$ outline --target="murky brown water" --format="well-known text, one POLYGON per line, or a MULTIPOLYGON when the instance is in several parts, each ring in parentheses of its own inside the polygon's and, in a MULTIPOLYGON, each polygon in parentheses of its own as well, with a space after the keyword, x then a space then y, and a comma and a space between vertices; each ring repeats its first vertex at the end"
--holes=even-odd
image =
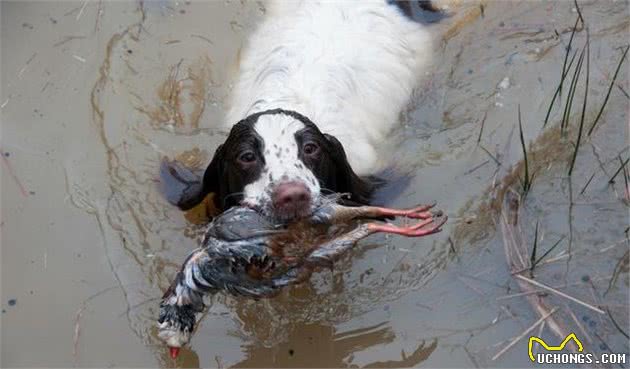
MULTIPOLYGON (((541 127, 561 72, 565 48, 577 15, 571 2, 496 2, 451 4, 452 16, 432 28, 436 40, 436 63, 421 86, 395 135, 399 149, 392 153, 415 175, 394 206, 436 201, 452 218, 441 234, 426 239, 371 238, 331 271, 321 272, 308 284, 294 288, 273 299, 256 302, 218 294, 193 340, 174 363, 154 335, 159 298, 186 254, 196 246, 204 227, 167 204, 158 193, 156 179, 161 156, 181 157, 190 165, 202 165, 226 133, 214 129, 222 116, 243 41, 266 10, 262 2, 165 2, 123 2, 1 2, 2 211, 1 216, 2 367, 46 366, 311 367, 403 367, 530 366, 525 339, 493 361, 494 356, 539 318, 535 305, 522 295, 521 285, 511 276, 504 249, 505 239, 496 212, 506 188, 519 188, 523 154, 518 136, 517 105, 521 106, 525 141, 533 142, 528 163, 535 175, 532 190, 520 201, 519 224, 527 248, 532 246, 537 221, 539 256, 561 238, 561 242, 535 270, 534 279, 606 310, 606 315, 552 294, 540 298, 548 308, 559 307, 554 316, 564 329, 577 332, 589 352, 628 352, 628 316, 628 196, 622 173, 607 183, 628 156, 628 63, 622 69, 594 136, 582 141, 571 180, 566 173, 581 109, 583 79, 578 85, 568 138, 554 131, 563 114, 558 103, 545 130, 541 127)), ((580 4, 591 36, 590 87, 586 122, 591 124, 602 103, 629 32, 629 5, 623 1, 593 1, 580 4)), ((574 45, 581 48, 586 36, 584 29, 576 33, 574 45)), ((557 338, 546 325, 540 336, 556 343, 557 338)))

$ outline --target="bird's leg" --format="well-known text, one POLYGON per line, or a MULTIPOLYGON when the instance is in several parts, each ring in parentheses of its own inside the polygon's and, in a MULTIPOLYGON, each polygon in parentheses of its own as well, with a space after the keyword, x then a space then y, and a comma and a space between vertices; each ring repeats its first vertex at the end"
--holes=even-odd
POLYGON ((365 224, 362 224, 348 232, 321 245, 319 247, 309 254, 305 261, 305 265, 308 265, 312 267, 318 266, 323 267, 332 267, 333 263, 342 255, 353 247, 356 243, 358 241, 366 237, 372 233, 369 228, 369 224, 377 224, 375 223, 369 223, 365 224))
POLYGON ((428 205, 419 205, 413 208, 407 209, 398 209, 382 207, 365 206, 364 212, 368 215, 365 217, 395 217, 400 216, 415 219, 431 219, 434 217, 442 215, 442 211, 438 210, 434 211, 430 210, 435 206, 435 203, 428 205))
POLYGON ((378 219, 393 218, 399 216, 415 219, 430 219, 436 216, 441 216, 443 212, 431 210, 436 204, 426 205, 419 205, 413 208, 407 209, 399 209, 371 206, 366 206, 350 207, 337 204, 331 204, 322 208, 318 215, 323 214, 317 219, 323 219, 331 224, 348 221, 355 219, 378 219))
MULTIPOLYGON (((433 218, 425 219, 425 212, 431 207, 420 207, 409 210, 401 210, 371 207, 360 207, 357 209, 367 209, 368 215, 382 215, 385 213, 394 213, 399 214, 403 213, 411 218, 423 219, 416 224, 402 227, 391 224, 372 222, 362 224, 347 233, 321 245, 308 256, 306 260, 307 265, 330 267, 335 260, 354 246, 356 242, 374 233, 389 233, 402 235, 408 237, 420 237, 436 233, 441 231, 441 226, 448 220, 445 216, 435 223, 433 218)), ((354 209, 345 207, 341 210, 350 209, 354 209)))
POLYGON ((441 231, 441 227, 447 221, 448 217, 444 216, 437 222, 433 221, 436 219, 430 219, 422 221, 414 225, 402 227, 391 224, 375 223, 370 223, 366 224, 370 233, 376 233, 380 232, 387 233, 396 234, 408 237, 420 237, 440 232, 441 231))

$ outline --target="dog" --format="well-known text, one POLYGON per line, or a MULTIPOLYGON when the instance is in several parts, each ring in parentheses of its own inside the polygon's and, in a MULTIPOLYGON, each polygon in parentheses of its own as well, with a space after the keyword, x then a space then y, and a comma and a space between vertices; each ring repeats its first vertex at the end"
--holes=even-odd
MULTIPOLYGON (((269 217, 286 222, 308 217, 319 205, 325 193, 348 193, 346 204, 369 204, 375 189, 384 182, 373 174, 387 162, 379 158, 378 149, 396 124, 399 114, 407 103, 417 82, 430 62, 431 40, 426 27, 410 19, 411 3, 389 3, 385 1, 280 1, 267 4, 266 17, 249 40, 241 55, 240 71, 233 89, 224 127, 230 131, 224 143, 218 147, 204 174, 202 183, 184 197, 172 202, 185 210, 197 205, 210 193, 214 193, 215 207, 222 211, 238 204, 250 207, 269 217)), ((436 11, 428 1, 421 1, 419 6, 427 11, 436 11)))

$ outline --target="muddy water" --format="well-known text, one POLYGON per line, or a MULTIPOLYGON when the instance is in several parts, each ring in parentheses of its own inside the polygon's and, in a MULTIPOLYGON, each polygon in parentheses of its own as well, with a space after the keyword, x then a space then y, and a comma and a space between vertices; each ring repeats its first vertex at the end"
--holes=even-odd
MULTIPOLYGON (((540 298, 565 330, 576 331, 590 352, 629 352, 628 342, 619 329, 628 333, 628 204, 623 173, 608 183, 628 154, 628 67, 622 68, 598 127, 581 145, 571 180, 566 173, 581 111, 584 79, 579 82, 567 137, 556 131, 563 112, 558 103, 545 130, 542 126, 548 105, 557 85, 576 12, 570 2, 504 2, 448 4, 453 15, 431 28, 436 40, 436 61, 418 90, 395 135, 398 149, 392 153, 413 177, 394 205, 438 201, 452 219, 439 236, 416 240, 378 237, 366 241, 332 271, 319 272, 309 284, 290 289, 276 298, 259 302, 217 295, 190 346, 174 363, 154 336, 158 299, 186 254, 197 245, 204 227, 167 204, 158 193, 156 179, 161 156, 179 157, 192 166, 203 166, 225 134, 215 128, 222 116, 242 43, 265 12, 264 2, 155 2, 140 4, 128 2, 1 2, 2 108, 1 317, 1 366, 270 367, 530 366, 525 339, 493 361, 493 357, 539 318, 535 305, 518 293, 524 292, 510 272, 497 211, 508 188, 518 192, 524 157, 518 136, 517 105, 521 105, 524 139, 532 144, 528 166, 536 173, 531 191, 519 201, 518 228, 527 249, 532 247, 537 222, 539 255, 563 238, 543 263, 532 272, 535 279, 607 311, 606 315, 552 294, 540 298)), ((586 119, 588 125, 598 113, 629 33, 628 3, 601 1, 582 4, 582 13, 591 35, 590 81, 586 119)), ((539 335, 553 343, 558 339, 547 325, 539 335)), ((574 45, 583 46, 587 32, 577 31, 574 45)))

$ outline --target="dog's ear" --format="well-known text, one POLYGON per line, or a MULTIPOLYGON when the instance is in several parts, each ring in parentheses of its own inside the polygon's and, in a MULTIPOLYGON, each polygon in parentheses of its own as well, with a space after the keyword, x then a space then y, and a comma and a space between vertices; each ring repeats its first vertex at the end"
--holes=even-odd
POLYGON ((203 186, 200 172, 187 167, 176 160, 170 160, 164 156, 160 166, 160 190, 169 203, 178 207, 184 211, 191 208, 201 201, 197 199, 203 190, 203 186))
POLYGON ((225 154, 224 145, 222 144, 218 146, 210 163, 206 169, 203 178, 203 195, 200 200, 201 201, 210 193, 216 193, 215 200, 221 191, 221 182, 224 164, 225 154))
POLYGON ((336 183, 333 190, 340 193, 351 193, 349 201, 345 201, 346 205, 364 205, 370 203, 371 195, 382 182, 376 178, 370 177, 359 177, 353 170, 349 163, 342 144, 336 137, 328 134, 323 134, 331 145, 332 149, 330 154, 335 163, 335 168, 334 179, 336 183))
POLYGON ((165 158, 162 161, 160 169, 160 176, 161 190, 169 202, 183 210, 188 210, 193 208, 203 201, 208 194, 213 192, 217 193, 220 189, 220 182, 223 158, 222 144, 217 149, 211 162, 206 169, 202 180, 201 173, 190 169, 175 160, 171 161, 165 158))

